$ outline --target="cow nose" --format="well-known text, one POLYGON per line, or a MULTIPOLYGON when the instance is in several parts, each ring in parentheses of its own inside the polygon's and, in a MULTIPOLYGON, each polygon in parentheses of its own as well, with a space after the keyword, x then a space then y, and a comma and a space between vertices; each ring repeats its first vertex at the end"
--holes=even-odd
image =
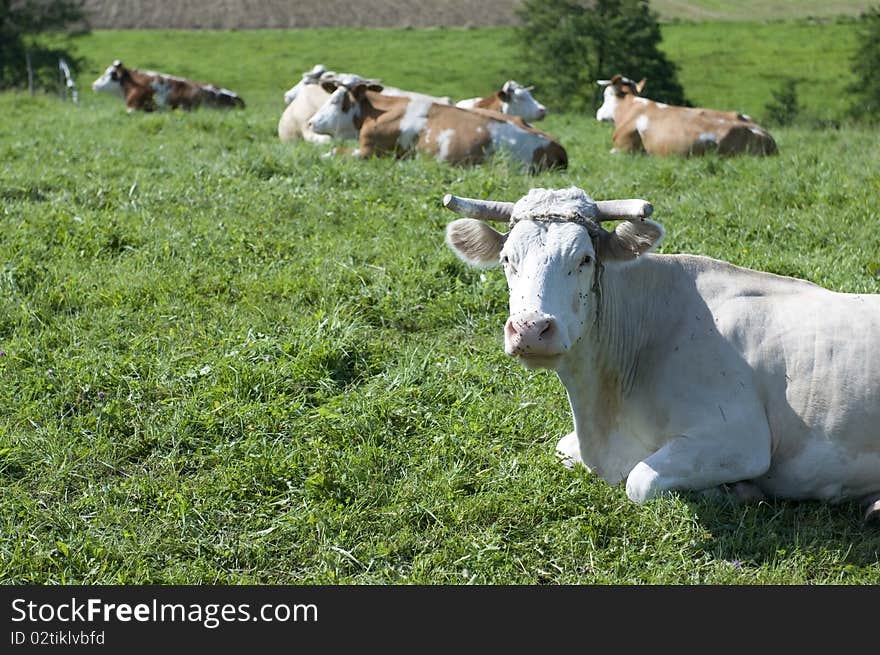
POLYGON ((557 319, 551 315, 538 312, 523 312, 509 318, 505 327, 505 344, 507 353, 511 355, 552 355, 559 354, 565 349, 560 338, 560 332, 557 319))
POLYGON ((546 108, 542 107, 541 106, 538 110, 538 119, 543 119, 546 115, 546 108))

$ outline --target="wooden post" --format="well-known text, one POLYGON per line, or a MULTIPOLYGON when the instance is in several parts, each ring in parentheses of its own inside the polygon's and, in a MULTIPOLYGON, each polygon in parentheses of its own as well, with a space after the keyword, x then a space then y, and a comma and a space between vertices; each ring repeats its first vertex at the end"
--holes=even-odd
POLYGON ((30 94, 32 97, 35 93, 34 86, 34 80, 31 56, 28 51, 26 54, 26 60, 28 76, 28 83, 30 94))

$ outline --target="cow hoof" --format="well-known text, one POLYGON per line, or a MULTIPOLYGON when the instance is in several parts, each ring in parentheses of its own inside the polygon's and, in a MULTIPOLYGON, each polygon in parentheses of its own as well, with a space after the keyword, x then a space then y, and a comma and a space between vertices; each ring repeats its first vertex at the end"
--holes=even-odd
POLYGON ((628 475, 626 482, 626 493, 629 499, 637 503, 642 503, 660 494, 663 490, 659 483, 659 474, 643 461, 637 464, 628 475))
POLYGON ((875 523, 880 522, 880 499, 878 499, 869 504, 869 505, 864 516, 864 523, 875 523))
POLYGON ((751 482, 742 481, 733 484, 732 487, 734 493, 739 500, 744 503, 758 503, 767 499, 761 489, 751 482))
POLYGON ((582 463, 579 443, 575 432, 571 432, 557 442, 556 450, 556 454, 564 466, 569 469, 573 469, 575 465, 582 463))

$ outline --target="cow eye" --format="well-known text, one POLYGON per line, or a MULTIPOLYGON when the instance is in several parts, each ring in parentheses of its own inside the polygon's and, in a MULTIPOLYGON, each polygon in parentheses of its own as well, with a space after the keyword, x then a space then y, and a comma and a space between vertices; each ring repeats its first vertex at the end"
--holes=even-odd
POLYGON ((583 267, 588 265, 592 263, 592 259, 593 259, 591 255, 587 254, 588 255, 584 255, 579 265, 579 267, 583 267))

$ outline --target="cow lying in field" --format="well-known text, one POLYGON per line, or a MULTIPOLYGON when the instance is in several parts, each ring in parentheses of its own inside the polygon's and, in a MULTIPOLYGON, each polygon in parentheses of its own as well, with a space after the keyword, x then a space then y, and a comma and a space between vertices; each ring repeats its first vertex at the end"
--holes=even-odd
POLYGON ((533 121, 542 120, 546 115, 547 111, 545 106, 535 100, 531 93, 531 87, 524 87, 515 81, 508 80, 501 89, 490 95, 482 98, 471 98, 457 102, 455 106, 467 109, 480 108, 520 117, 526 121, 533 121))
POLYGON ((549 168, 566 168, 567 155, 564 149, 553 137, 532 127, 519 118, 485 110, 468 110, 457 107, 403 97, 392 97, 381 94, 382 86, 361 83, 349 88, 332 84, 325 85, 328 91, 333 91, 327 102, 309 121, 309 127, 317 133, 330 135, 353 129, 359 131, 359 148, 351 154, 357 157, 389 155, 402 156, 418 151, 432 155, 438 160, 453 164, 474 164, 482 162, 497 152, 504 152, 533 171, 549 168))
POLYGON ((605 87, 603 104, 596 112, 596 120, 613 122, 615 126, 612 152, 644 152, 655 155, 701 155, 708 152, 730 155, 742 153, 761 155, 769 155, 777 153, 777 146, 772 136, 745 114, 669 105, 640 97, 645 80, 638 83, 616 74, 611 80, 600 80, 598 84, 605 87))
POLYGON ((556 447, 569 464, 580 463, 611 484, 625 480, 628 498, 640 503, 669 490, 708 490, 726 486, 745 498, 771 497, 828 500, 861 499, 867 506, 866 519, 880 517, 880 313, 880 295, 837 293, 801 280, 750 270, 702 256, 648 254, 664 236, 662 226, 647 219, 652 205, 640 200, 595 202, 579 189, 535 189, 515 203, 481 201, 445 196, 444 205, 466 217, 447 226, 447 245, 466 262, 483 268, 502 264, 509 287, 509 316, 504 327, 504 351, 529 368, 553 368, 567 390, 575 428, 556 447), (508 233, 498 233, 485 220, 507 221, 508 233), (601 227, 604 221, 621 221, 612 232, 601 227))
MULTIPOLYGON (((301 80, 284 94, 284 100, 287 105, 279 121, 278 128, 279 139, 284 142, 291 142, 301 138, 308 142, 319 144, 329 143, 332 138, 345 139, 357 139, 357 130, 341 130, 334 135, 316 134, 308 125, 309 119, 322 107, 331 94, 323 88, 322 83, 333 82, 350 86, 357 82, 370 83, 378 83, 378 80, 369 80, 354 74, 339 74, 327 70, 325 66, 318 64, 303 75, 301 80)), ((382 92, 386 95, 400 96, 444 104, 451 104, 449 97, 436 97, 386 86, 382 92)))
POLYGON ((124 99, 129 112, 137 110, 150 111, 179 108, 188 111, 203 106, 219 108, 245 108, 245 103, 238 95, 229 90, 212 85, 165 74, 125 67, 120 60, 116 60, 92 85, 93 91, 112 93, 124 99))

